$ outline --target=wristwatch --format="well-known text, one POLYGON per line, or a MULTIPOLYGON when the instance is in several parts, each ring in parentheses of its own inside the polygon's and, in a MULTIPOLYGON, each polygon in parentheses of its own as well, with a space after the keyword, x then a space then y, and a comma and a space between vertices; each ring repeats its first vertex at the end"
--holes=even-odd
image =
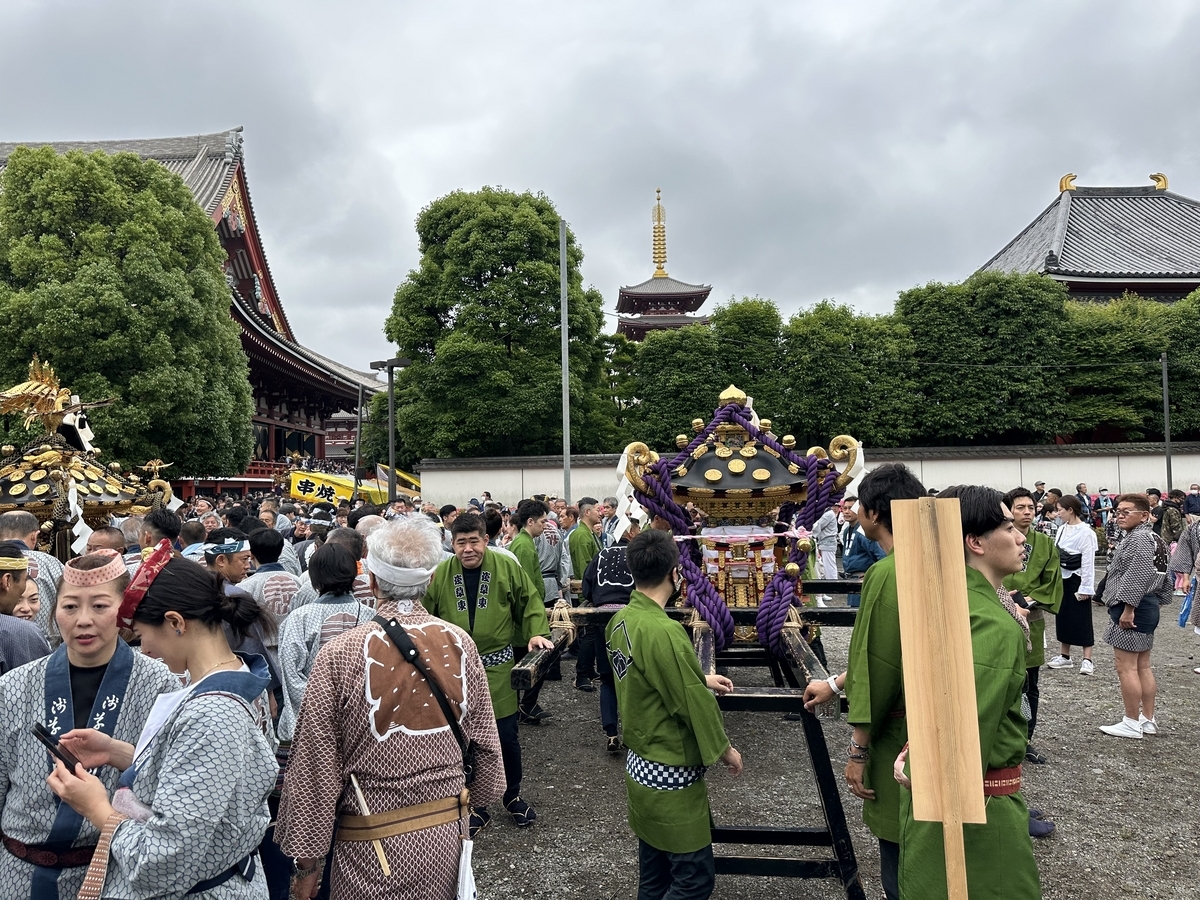
POLYGON ((292 880, 301 880, 309 877, 323 870, 325 863, 325 857, 320 857, 312 867, 305 869, 300 868, 299 861, 297 858, 292 858, 292 880))
POLYGON ((830 676, 826 681, 832 688, 835 694, 836 695, 841 693, 841 689, 837 686, 837 674, 830 676))

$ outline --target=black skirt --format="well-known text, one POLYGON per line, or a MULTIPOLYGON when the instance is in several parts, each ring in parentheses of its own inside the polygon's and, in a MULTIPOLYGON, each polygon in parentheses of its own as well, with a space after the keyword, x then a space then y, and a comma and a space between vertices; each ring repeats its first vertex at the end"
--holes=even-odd
POLYGON ((1075 597, 1081 582, 1080 576, 1076 573, 1063 581, 1063 600, 1057 617, 1056 630, 1057 639, 1061 643, 1084 648, 1093 646, 1095 642, 1092 615, 1093 605, 1090 599, 1082 601, 1075 597))

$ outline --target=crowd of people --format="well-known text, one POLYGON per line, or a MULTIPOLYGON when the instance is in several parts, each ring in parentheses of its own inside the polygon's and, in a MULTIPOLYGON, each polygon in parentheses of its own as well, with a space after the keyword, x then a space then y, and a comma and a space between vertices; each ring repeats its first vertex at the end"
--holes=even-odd
MULTIPOLYGON (((11 897, 268 897, 453 896, 468 889, 470 843, 491 822, 496 803, 518 828, 538 821, 524 784, 519 731, 553 719, 540 700, 542 684, 514 691, 511 670, 526 654, 551 648, 550 613, 558 602, 611 609, 608 627, 581 627, 562 658, 575 661, 574 688, 596 695, 603 751, 624 755, 630 826, 639 839, 640 897, 707 897, 714 880, 705 769, 742 770, 713 696, 735 689, 728 677, 702 673, 684 628, 663 613, 682 596, 678 545, 663 519, 621 512, 617 497, 565 499, 538 495, 509 508, 486 493, 459 508, 403 499, 383 509, 364 503, 292 503, 266 492, 248 497, 202 497, 93 530, 82 555, 65 564, 38 549, 37 518, 17 510, 0 515, 0 697, 6 709, 0 886, 11 897)), ((988 823, 965 828, 971 897, 1040 897, 1029 837, 1053 832, 1051 817, 1024 805, 1019 766, 1047 761, 1034 744, 1041 668, 1068 669, 1094 674, 1092 603, 1105 606, 1124 714, 1104 733, 1134 740, 1158 733, 1151 653, 1161 605, 1192 584, 1200 559, 1200 512, 1188 510, 1188 496, 1043 491, 956 487, 940 492, 961 502, 988 823), (1049 616, 1055 617, 1059 653, 1046 663, 1042 646, 1049 616), (1098 581, 1099 535, 1109 524, 1107 573, 1098 581)), ((875 469, 812 529, 817 578, 863 577, 847 670, 805 690, 810 709, 844 691, 852 727, 845 778, 879 844, 886 897, 946 896, 939 832, 913 818, 907 779, 903 688, 890 504, 929 493, 903 465, 875 469)), ((564 677, 556 662, 544 679, 564 677)))

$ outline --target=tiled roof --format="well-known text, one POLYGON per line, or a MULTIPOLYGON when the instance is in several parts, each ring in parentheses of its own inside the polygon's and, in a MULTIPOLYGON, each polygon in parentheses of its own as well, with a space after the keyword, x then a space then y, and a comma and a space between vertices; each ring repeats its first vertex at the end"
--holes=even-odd
POLYGON ((182 178, 201 207, 211 216, 226 193, 233 178, 236 167, 242 156, 242 129, 239 127, 225 132, 184 137, 135 140, 0 143, 0 171, 14 149, 19 146, 37 147, 49 145, 59 154, 74 150, 85 152, 100 150, 110 154, 128 151, 146 159, 154 159, 182 178))
POLYGON ((619 324, 650 330, 660 328, 671 328, 696 324, 706 324, 710 319, 706 316, 695 316, 679 314, 648 314, 639 316, 628 317, 622 316, 618 317, 619 324))
POLYGON ((622 293, 646 294, 689 294, 702 292, 706 294, 711 291, 711 285, 698 285, 685 283, 670 277, 653 277, 637 285, 619 288, 622 293))
POLYGON ((1200 203, 1170 191, 1147 187, 1080 187, 1064 192, 1011 242, 979 270, 1101 278, 1200 279, 1200 203))

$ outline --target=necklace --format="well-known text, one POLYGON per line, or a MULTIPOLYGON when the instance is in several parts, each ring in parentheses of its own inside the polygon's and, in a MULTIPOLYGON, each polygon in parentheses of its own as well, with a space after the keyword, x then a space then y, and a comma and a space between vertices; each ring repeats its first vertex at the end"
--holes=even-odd
POLYGON ((190 683, 194 685, 221 666, 231 663, 236 663, 241 662, 235 657, 231 657, 230 659, 224 660, 215 664, 206 670, 199 676, 191 679, 190 683))

